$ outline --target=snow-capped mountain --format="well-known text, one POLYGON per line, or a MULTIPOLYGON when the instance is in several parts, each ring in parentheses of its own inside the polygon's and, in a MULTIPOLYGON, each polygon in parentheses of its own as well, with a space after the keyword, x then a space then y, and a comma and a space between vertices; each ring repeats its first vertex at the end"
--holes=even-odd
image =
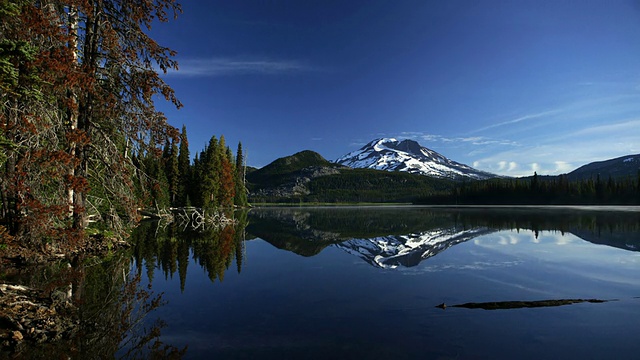
POLYGON ((496 175, 478 170, 466 165, 453 161, 438 153, 421 145, 415 141, 407 139, 401 141, 391 138, 380 138, 372 141, 360 149, 340 157, 335 162, 342 165, 354 168, 366 168, 391 171, 401 171, 443 178, 462 178, 466 177, 480 180, 497 177, 496 175))
POLYGON ((452 246, 495 231, 485 228, 466 229, 444 228, 415 234, 390 236, 367 239, 353 239, 334 245, 349 253, 357 256, 373 266, 383 268, 411 267, 417 265, 422 261, 436 255, 452 246))

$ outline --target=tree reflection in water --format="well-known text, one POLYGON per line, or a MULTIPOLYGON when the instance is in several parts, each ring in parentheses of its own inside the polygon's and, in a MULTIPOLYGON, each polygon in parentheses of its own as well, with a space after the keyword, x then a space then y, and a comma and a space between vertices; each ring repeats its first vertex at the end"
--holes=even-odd
POLYGON ((235 224, 225 226, 221 228, 212 226, 195 230, 190 227, 185 228, 175 223, 167 224, 156 222, 145 222, 134 232, 132 241, 136 244, 134 251, 134 264, 136 271, 139 276, 145 271, 150 283, 153 282, 154 272, 156 268, 162 269, 165 279, 171 277, 177 272, 180 278, 180 288, 184 291, 190 257, 204 269, 212 282, 224 280, 224 275, 235 259, 238 273, 242 270, 245 233, 244 230, 247 224, 247 211, 238 211, 234 213, 235 224))
POLYGON ((51 306, 53 317, 33 322, 35 328, 21 330, 28 334, 24 342, 8 353, 5 348, 0 353, 0 357, 5 355, 17 358, 51 358, 84 359, 121 358, 131 359, 142 358, 181 358, 186 349, 181 350, 160 341, 160 331, 165 325, 161 320, 145 325, 147 315, 164 304, 160 294, 155 294, 149 289, 141 285, 140 276, 129 276, 131 261, 130 250, 118 252, 102 258, 76 258, 70 263, 65 261, 52 266, 28 268, 13 272, 4 268, 2 273, 11 274, 10 282, 22 284, 33 289, 40 289, 41 294, 47 298, 54 299, 51 306), (45 321, 44 331, 36 322, 45 321))
POLYGON ((161 329, 167 325, 161 319, 147 325, 144 321, 148 314, 164 304, 161 294, 154 294, 149 287, 142 287, 140 277, 128 275, 130 260, 129 254, 119 254, 110 260, 93 265, 86 275, 82 298, 83 304, 80 309, 80 324, 78 358, 114 358, 137 359, 150 358, 177 359, 183 356, 187 349, 178 349, 160 341, 161 329))

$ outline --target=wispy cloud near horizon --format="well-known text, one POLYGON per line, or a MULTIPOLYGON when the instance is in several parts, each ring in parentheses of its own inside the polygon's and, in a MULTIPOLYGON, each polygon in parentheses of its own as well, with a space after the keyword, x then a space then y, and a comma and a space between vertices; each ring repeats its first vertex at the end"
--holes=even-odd
POLYGON ((211 58, 189 59, 179 60, 179 70, 167 72, 166 76, 201 77, 213 77, 243 75, 253 74, 260 75, 272 75, 289 74, 320 71, 320 69, 297 60, 284 60, 245 58, 211 58))

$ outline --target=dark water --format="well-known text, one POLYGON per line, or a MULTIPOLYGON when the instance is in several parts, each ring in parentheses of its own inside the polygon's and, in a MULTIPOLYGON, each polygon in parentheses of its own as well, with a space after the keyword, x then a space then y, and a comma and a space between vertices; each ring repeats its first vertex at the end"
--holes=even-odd
POLYGON ((159 227, 154 223, 141 227, 134 236, 138 244, 133 255, 132 274, 137 274, 168 302, 144 318, 149 323, 160 319, 168 325, 162 329, 161 342, 181 348, 187 346, 185 358, 222 359, 354 358, 389 359, 520 359, 601 358, 636 359, 640 354, 640 212, 636 209, 621 212, 566 209, 437 209, 404 207, 400 208, 341 208, 253 209, 247 214, 237 214, 241 224, 221 231, 213 230, 184 232, 176 226, 159 227), (458 304, 513 301, 525 302, 563 299, 600 299, 608 302, 581 302, 572 305, 488 310, 451 307, 458 304), (435 307, 445 302, 447 309, 435 307))

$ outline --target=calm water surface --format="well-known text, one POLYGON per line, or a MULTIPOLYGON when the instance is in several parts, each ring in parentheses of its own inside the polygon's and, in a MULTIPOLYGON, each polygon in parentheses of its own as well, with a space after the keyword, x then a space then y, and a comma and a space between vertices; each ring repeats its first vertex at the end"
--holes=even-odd
POLYGON ((240 225, 223 231, 183 232, 172 226, 158 229, 155 223, 139 229, 132 271, 141 275, 156 294, 162 292, 167 303, 149 315, 145 321, 164 320, 161 341, 179 347, 188 346, 185 358, 286 358, 501 359, 601 358, 632 359, 640 357, 640 343, 637 338, 640 322, 640 213, 578 210, 470 209, 386 208, 279 208, 253 209, 247 214, 238 214, 240 225), (597 299, 610 301, 599 303, 586 302, 563 306, 485 310, 452 306, 467 303, 552 300, 597 299), (435 307, 444 302, 446 309, 435 307))

